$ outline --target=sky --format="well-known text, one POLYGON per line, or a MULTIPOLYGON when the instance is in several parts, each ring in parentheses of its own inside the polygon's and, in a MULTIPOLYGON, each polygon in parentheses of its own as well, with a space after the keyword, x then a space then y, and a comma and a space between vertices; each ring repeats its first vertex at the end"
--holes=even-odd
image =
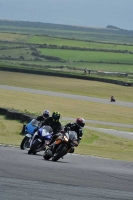
POLYGON ((112 25, 122 29, 133 30, 133 0, 0 0, 0 19, 14 20, 21 21, 41 22, 48 23, 61 24, 81 26, 92 27, 105 28, 109 25, 112 25))

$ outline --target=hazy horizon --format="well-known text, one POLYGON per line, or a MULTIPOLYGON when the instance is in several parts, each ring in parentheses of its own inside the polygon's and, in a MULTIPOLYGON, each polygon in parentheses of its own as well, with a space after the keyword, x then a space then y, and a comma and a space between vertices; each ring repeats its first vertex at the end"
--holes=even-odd
POLYGON ((70 25, 99 28, 105 28, 109 25, 112 25, 122 29, 133 30, 133 0, 47 0, 49 1, 43 0, 0 0, 0 19, 9 20, 23 21, 38 22, 58 24, 70 25))

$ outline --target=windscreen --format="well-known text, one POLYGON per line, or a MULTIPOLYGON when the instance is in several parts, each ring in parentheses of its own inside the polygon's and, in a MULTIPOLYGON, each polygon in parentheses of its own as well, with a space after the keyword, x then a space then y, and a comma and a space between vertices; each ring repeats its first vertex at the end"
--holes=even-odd
POLYGON ((48 133, 52 134, 53 130, 50 126, 43 126, 44 131, 48 133))
POLYGON ((40 122, 35 119, 34 118, 31 122, 32 126, 34 126, 38 127, 38 126, 40 122))
POLYGON ((73 140, 77 140, 77 133, 74 131, 69 131, 69 137, 73 142, 73 140))

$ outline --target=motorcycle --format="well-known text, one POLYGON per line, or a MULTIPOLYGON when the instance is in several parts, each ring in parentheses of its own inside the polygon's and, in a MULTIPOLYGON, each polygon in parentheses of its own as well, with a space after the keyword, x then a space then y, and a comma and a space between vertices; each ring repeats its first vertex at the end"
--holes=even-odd
POLYGON ((58 160, 68 153, 72 153, 72 149, 76 146, 78 146, 77 137, 77 133, 74 131, 70 131, 70 130, 64 133, 60 133, 59 135, 56 139, 53 145, 52 144, 52 148, 50 147, 48 147, 45 151, 43 155, 43 157, 45 160, 49 160, 52 156, 52 161, 56 161, 58 160))
POLYGON ((113 102, 117 101, 116 100, 112 95, 110 101, 113 102))
POLYGON ((38 152, 42 151, 46 149, 46 144, 51 140, 53 133, 53 129, 49 126, 44 126, 40 128, 39 127, 38 131, 36 131, 31 140, 30 144, 30 148, 28 152, 28 154, 36 154, 38 152))
POLYGON ((36 120, 37 119, 32 119, 25 127, 25 136, 22 141, 20 145, 20 148, 23 150, 30 147, 30 143, 32 138, 34 134, 38 129, 41 125, 42 123, 41 122, 36 120))

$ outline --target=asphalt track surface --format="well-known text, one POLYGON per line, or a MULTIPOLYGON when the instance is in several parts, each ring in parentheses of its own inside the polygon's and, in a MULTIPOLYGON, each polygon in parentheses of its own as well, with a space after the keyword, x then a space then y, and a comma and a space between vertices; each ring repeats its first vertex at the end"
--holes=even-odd
MULTIPOLYGON (((62 93, 48 91, 40 90, 33 89, 27 88, 18 87, 12 86, 0 85, 0 89, 9 90, 17 91, 22 92, 32 93, 35 94, 39 94, 51 96, 55 96, 60 97, 72 99, 82 100, 85 101, 96 102, 104 104, 110 104, 112 105, 112 102, 111 102, 107 99, 96 98, 92 97, 77 95, 62 93)), ((128 102, 116 101, 117 102, 113 102, 115 105, 120 106, 132 107, 133 109, 133 103, 128 102)))
MULTIPOLYGON (((27 150, 22 150, 18 147, 12 147, 0 145, 0 200, 21 200, 25 199, 40 200, 70 200, 68 199, 78 200, 133 200, 133 162, 116 161, 111 159, 107 159, 89 156, 78 155, 74 154, 68 154, 62 159, 57 162, 45 161, 42 156, 43 152, 41 152, 36 155, 28 155, 27 150)), ((12 89, 13 90, 25 92, 30 92, 34 93, 39 90, 34 90, 22 88, 4 86, 0 86, 0 89, 8 90, 12 89)), ((123 106, 129 106, 133 107, 131 103, 122 102, 123 106)), ((110 103, 108 100, 99 99, 98 103, 99 102, 103 103, 103 101, 110 103)), ((129 133, 125 133, 123 137, 128 137, 129 133)), ((73 99, 74 97, 78 98, 78 95, 72 95, 73 99)), ((72 98, 68 95, 67 97, 63 96, 65 98, 72 98)), ((58 93, 62 95, 66 95, 67 94, 58 93)), ((97 97, 93 99, 98 100, 97 97)), ((123 133, 118 133, 116 130, 117 134, 121 134, 123 133)), ((103 132, 104 129, 100 130, 103 132)), ((107 131, 108 134, 112 134, 110 133, 107 131)), ((50 92, 51 95, 54 94, 50 92)), ((44 90, 45 96, 46 94, 44 90)), ((92 129, 95 127, 91 127, 92 129)))
POLYGON ((29 155, 26 150, 20 150, 19 148, 7 147, 0 146, 0 200, 22 200, 26 199, 39 200, 70 200, 68 199, 77 200, 133 200, 133 162, 113 161, 115 160, 94 157, 71 154, 66 155, 65 157, 57 162, 47 161, 44 160, 41 152, 36 155, 29 155))

